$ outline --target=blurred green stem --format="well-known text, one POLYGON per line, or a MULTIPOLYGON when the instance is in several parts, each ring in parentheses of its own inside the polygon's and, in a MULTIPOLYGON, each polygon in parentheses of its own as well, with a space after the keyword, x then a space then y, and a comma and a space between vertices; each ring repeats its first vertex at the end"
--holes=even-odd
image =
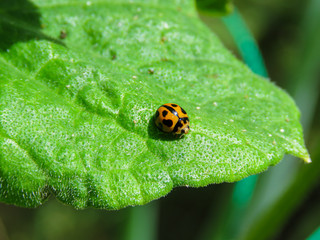
POLYGON ((7 234, 6 228, 1 218, 0 219, 0 240, 9 240, 9 238, 7 234))
MULTIPOLYGON (((258 177, 253 175, 235 184, 231 200, 228 205, 227 210, 219 222, 219 226, 215 226, 216 231, 207 238, 211 239, 236 239, 237 234, 241 225, 242 219, 249 205, 255 188, 258 177)), ((233 38, 243 59, 252 71, 262 76, 267 77, 267 73, 261 54, 255 41, 245 23, 236 8, 233 13, 226 17, 222 18, 223 21, 233 38)))
POLYGON ((237 9, 235 8, 232 14, 222 18, 223 21, 233 38, 235 42, 244 61, 253 72, 259 75, 266 77, 268 76, 267 71, 265 67, 264 62, 254 38, 243 20, 237 9))
POLYGON ((307 240, 319 240, 320 238, 320 228, 319 226, 317 230, 316 228, 316 231, 311 234, 312 235, 308 237, 307 240))
POLYGON ((293 182, 290 186, 277 201, 273 204, 271 208, 258 218, 252 225, 248 226, 248 230, 245 234, 238 238, 239 239, 253 240, 272 239, 275 234, 279 231, 285 222, 285 221, 301 203, 308 196, 308 192, 316 185, 319 179, 320 173, 320 148, 318 148, 316 152, 310 156, 315 160, 312 164, 304 165, 301 168, 293 182))
MULTIPOLYGON (((250 209, 252 214, 250 220, 246 222, 247 228, 243 229, 241 239, 269 239, 279 231, 285 222, 304 199, 309 190, 310 192, 319 178, 320 171, 317 168, 318 163, 314 162, 309 166, 304 166, 293 159, 288 159, 275 168, 270 169, 267 173, 262 176, 258 185, 258 189, 264 189, 264 191, 260 191, 254 198, 253 202, 256 206, 250 209), (299 170, 295 176, 293 169, 299 170), (265 233, 262 236, 261 232, 265 233)), ((307 135, 316 109, 315 109, 318 96, 319 83, 317 75, 320 67, 320 44, 320 15, 318 12, 320 8, 320 0, 311 0, 304 15, 304 19, 300 27, 300 51, 296 58, 300 60, 299 64, 292 69, 289 89, 296 101, 302 113, 302 124, 305 130, 305 135, 307 135)))
POLYGON ((146 205, 133 207, 130 210, 127 228, 125 232, 124 240, 153 240, 157 239, 157 234, 158 212, 158 203, 155 201, 146 205))
MULTIPOLYGON (((267 77, 267 71, 264 64, 263 59, 261 55, 258 47, 251 33, 247 27, 241 16, 236 8, 232 14, 223 18, 222 19, 227 28, 232 36, 236 44, 243 59, 250 69, 257 74, 262 76, 267 77)), ((229 208, 229 212, 225 226, 222 232, 221 239, 235 239, 238 233, 241 226, 242 219, 251 200, 256 184, 258 177, 256 174, 236 183, 234 187, 233 195, 230 204, 229 208)))
POLYGON ((311 0, 309 5, 304 15, 304 20, 301 25, 300 40, 300 46, 301 46, 298 58, 300 59, 299 65, 294 68, 291 76, 293 84, 289 84, 288 88, 295 98, 296 102, 302 113, 301 120, 303 126, 306 132, 308 132, 313 118, 319 93, 320 82, 319 79, 320 57, 320 16, 319 12, 320 8, 320 0, 311 0))

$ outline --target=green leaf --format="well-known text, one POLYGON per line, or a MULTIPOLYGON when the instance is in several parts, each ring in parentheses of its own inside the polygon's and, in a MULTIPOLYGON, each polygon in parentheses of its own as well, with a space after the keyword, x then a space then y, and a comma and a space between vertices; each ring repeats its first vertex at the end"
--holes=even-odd
POLYGON ((111 209, 117 209, 131 205, 140 205, 165 195, 177 186, 205 186, 212 183, 233 182, 258 173, 279 162, 284 154, 292 154, 309 162, 309 155, 304 146, 302 131, 299 121, 299 113, 292 99, 283 91, 267 80, 252 73, 247 67, 232 56, 198 18, 193 1, 117 1, 49 1, 37 0, 25 7, 21 5, 1 5, 0 35, 9 40, 0 41, 0 200, 7 203, 28 207, 41 205, 50 194, 61 201, 77 208, 93 207, 111 209), (159 132, 153 122, 154 113, 159 106, 168 102, 178 103, 187 111, 191 122, 191 133, 181 138, 159 132), (39 21, 21 21, 21 15, 37 16, 39 21), (3 31, 11 31, 13 39, 3 31))

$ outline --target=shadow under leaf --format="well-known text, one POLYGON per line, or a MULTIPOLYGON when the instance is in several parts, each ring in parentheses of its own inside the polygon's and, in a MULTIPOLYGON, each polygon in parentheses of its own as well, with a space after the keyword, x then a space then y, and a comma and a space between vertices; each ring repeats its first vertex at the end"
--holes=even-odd
POLYGON ((24 42, 29 41, 33 39, 39 39, 37 40, 45 39, 49 41, 54 42, 61 45, 65 45, 62 41, 48 36, 41 32, 42 26, 40 20, 41 15, 40 14, 37 7, 32 3, 26 0, 1 0, 0 3, 0 50, 5 51, 11 47, 14 43, 19 42, 24 42))

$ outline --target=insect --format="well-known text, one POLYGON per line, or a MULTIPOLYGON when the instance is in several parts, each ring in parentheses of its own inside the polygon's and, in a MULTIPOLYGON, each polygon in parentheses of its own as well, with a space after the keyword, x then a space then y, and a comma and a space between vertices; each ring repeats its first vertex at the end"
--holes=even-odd
POLYGON ((156 113, 155 123, 156 125, 161 131, 169 133, 178 134, 186 134, 189 132, 190 128, 190 122, 188 116, 186 112, 183 108, 176 104, 172 103, 168 103, 159 107, 156 113))

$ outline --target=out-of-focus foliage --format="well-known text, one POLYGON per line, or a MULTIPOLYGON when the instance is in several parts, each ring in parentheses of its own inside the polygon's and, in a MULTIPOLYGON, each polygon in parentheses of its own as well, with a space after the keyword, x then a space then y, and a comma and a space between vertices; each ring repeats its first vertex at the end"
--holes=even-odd
POLYGON ((216 16, 229 14, 233 9, 233 5, 232 0, 198 0, 196 1, 198 12, 199 10, 200 14, 207 14, 212 16, 216 15, 216 16))

